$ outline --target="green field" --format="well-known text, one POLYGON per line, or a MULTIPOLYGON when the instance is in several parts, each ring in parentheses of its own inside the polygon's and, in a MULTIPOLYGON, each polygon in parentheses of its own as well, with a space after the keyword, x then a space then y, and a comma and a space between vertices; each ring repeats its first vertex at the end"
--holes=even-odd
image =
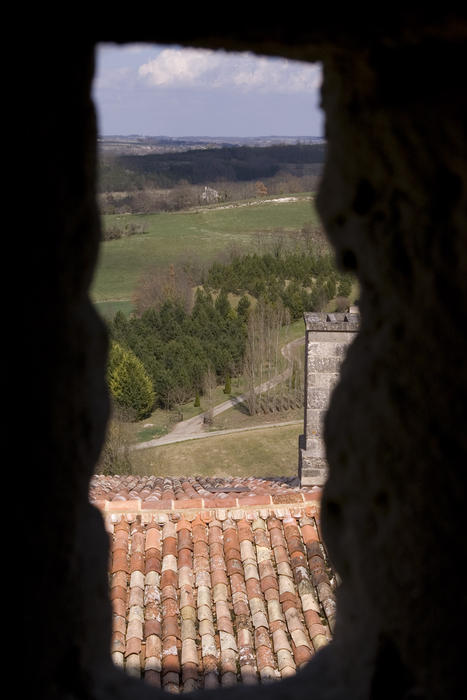
POLYGON ((303 429, 304 408, 298 408, 286 410, 280 412, 263 414, 262 413, 252 416, 249 415, 245 404, 238 404, 238 405, 222 413, 215 417, 212 431, 219 430, 240 429, 274 423, 284 423, 294 421, 301 421, 303 429))
POLYGON ((190 475, 217 476, 296 476, 298 467, 298 437, 303 431, 302 424, 241 432, 188 441, 131 452, 133 473, 146 474, 162 474, 165 476, 190 475))
POLYGON ((131 220, 145 228, 145 233, 101 243, 99 259, 91 291, 92 300, 99 303, 98 309, 103 313, 113 313, 116 303, 125 302, 127 306, 123 305, 122 310, 131 309, 131 298, 142 272, 154 266, 162 268, 184 261, 198 262, 203 265, 209 264, 221 253, 235 248, 243 253, 249 251, 266 252, 277 230, 300 231, 306 222, 314 221, 318 224, 317 216, 309 192, 301 195, 294 195, 299 201, 278 204, 270 203, 255 203, 250 206, 237 206, 230 208, 211 207, 202 210, 144 215, 110 215, 103 217, 105 223, 127 223, 131 220))
POLYGON ((120 301, 99 301, 94 303, 99 313, 105 318, 111 320, 115 315, 118 311, 122 311, 125 315, 129 315, 133 310, 134 306, 131 300, 124 300, 120 301))

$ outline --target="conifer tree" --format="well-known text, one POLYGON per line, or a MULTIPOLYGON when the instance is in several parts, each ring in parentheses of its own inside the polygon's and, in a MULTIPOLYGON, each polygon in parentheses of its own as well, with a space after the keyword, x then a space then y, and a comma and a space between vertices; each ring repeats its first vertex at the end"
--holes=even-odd
POLYGON ((344 297, 349 297, 351 293, 352 289, 352 279, 350 275, 345 275, 343 274, 340 278, 338 284, 337 291, 337 295, 344 297))
POLYGON ((231 309, 230 302, 229 302, 227 293, 225 289, 226 288, 222 288, 217 298, 215 303, 215 307, 218 312, 224 319, 228 314, 231 309))
POLYGON ((107 377, 110 391, 117 405, 123 409, 134 411, 135 419, 139 420, 149 415, 153 409, 155 398, 152 382, 141 361, 136 357, 132 351, 124 349, 116 343, 113 343, 109 356, 108 371, 107 377))
POLYGON ((250 311, 251 303, 247 296, 243 295, 240 299, 237 306, 237 316, 241 319, 243 323, 247 323, 249 311, 250 311))

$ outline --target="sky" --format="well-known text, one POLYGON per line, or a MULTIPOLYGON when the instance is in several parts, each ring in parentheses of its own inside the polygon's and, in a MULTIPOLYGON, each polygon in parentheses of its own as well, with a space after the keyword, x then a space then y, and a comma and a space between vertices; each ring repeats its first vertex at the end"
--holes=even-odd
POLYGON ((302 63, 281 58, 260 57, 250 53, 239 53, 156 45, 124 45, 100 44, 96 57, 96 74, 93 86, 93 94, 97 112, 99 135, 103 135, 192 136, 323 136, 323 116, 320 107, 321 68, 319 64, 302 63))

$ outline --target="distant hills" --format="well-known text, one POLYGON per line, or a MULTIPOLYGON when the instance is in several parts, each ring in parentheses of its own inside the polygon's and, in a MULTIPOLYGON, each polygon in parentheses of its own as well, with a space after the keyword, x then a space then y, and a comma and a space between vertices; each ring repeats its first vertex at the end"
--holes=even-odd
POLYGON ((299 136, 269 135, 248 137, 226 136, 191 136, 171 137, 162 135, 154 136, 136 135, 103 135, 98 137, 98 145, 100 150, 105 153, 142 155, 153 153, 181 152, 194 149, 213 148, 226 148, 234 146, 265 147, 282 144, 286 145, 305 144, 325 144, 325 138, 307 135, 299 136))
MULTIPOLYGON (((326 142, 310 136, 307 144, 289 136, 290 143, 284 143, 285 136, 238 138, 236 143, 227 143, 219 137, 191 137, 171 139, 167 137, 109 136, 99 140, 100 180, 100 192, 128 191, 155 188, 171 188, 181 185, 210 185, 214 183, 234 183, 279 178, 282 182, 290 177, 299 178, 320 176, 325 158, 326 142)), ((303 182, 303 187, 299 190, 281 184, 281 191, 309 191, 310 183, 303 182)))

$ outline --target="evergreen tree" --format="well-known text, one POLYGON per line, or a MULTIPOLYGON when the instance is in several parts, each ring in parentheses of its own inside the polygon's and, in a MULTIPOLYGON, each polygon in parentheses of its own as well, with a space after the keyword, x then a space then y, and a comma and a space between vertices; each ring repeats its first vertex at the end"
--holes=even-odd
POLYGON ((349 297, 351 293, 352 289, 352 279, 350 275, 345 275, 343 274, 340 278, 338 283, 337 294, 339 296, 345 297, 349 297))
POLYGON ((222 317, 222 318, 226 318, 230 312, 231 308, 227 293, 225 288, 223 287, 220 292, 216 300, 215 304, 215 308, 222 317))
POLYGON ((250 311, 251 303, 247 296, 243 295, 240 299, 237 306, 237 313, 238 317, 243 323, 247 323, 249 311, 250 311))
POLYGON ((117 342, 113 341, 110 346, 107 362, 107 380, 109 384, 110 378, 113 374, 118 365, 122 362, 125 355, 125 351, 121 345, 117 342))
POLYGON ((226 394, 230 395, 232 391, 231 388, 231 379, 229 373, 226 377, 225 386, 223 392, 225 394, 226 394))
POLYGON ((108 383, 110 391, 117 405, 123 409, 134 411, 136 421, 150 415, 154 405, 155 397, 152 382, 142 363, 132 351, 123 349, 118 344, 114 343, 109 356, 108 375, 108 383))

